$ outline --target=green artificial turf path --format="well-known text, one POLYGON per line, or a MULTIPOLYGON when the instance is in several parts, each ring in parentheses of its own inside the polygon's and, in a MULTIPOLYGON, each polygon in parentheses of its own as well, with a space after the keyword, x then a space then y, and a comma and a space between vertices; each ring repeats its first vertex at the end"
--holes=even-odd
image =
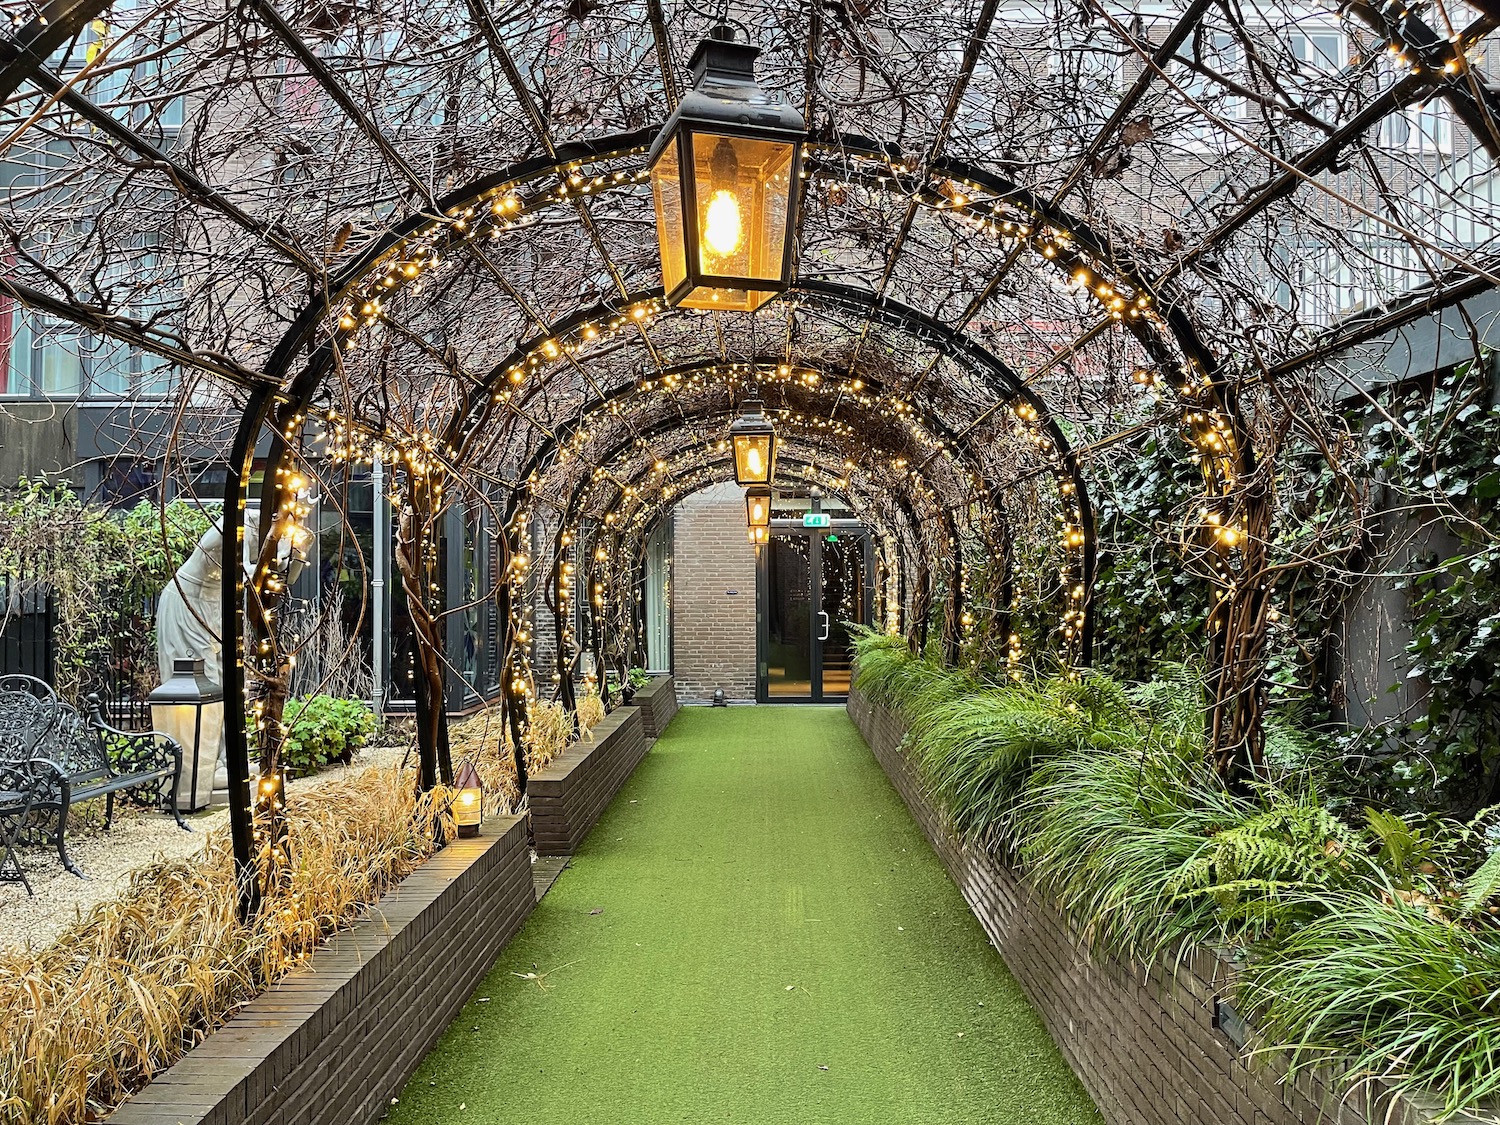
POLYGON ((1085 1125, 1100 1117, 841 708, 763 707, 682 710, 392 1107, 389 1120, 397 1125, 438 1125, 466 1121, 510 1125, 651 1125, 658 1122, 826 1125, 1085 1125))

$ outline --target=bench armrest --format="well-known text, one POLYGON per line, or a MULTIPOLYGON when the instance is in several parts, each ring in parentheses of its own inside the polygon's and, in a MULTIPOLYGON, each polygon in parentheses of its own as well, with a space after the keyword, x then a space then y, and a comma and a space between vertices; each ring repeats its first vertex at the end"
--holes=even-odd
POLYGON ((40 783, 37 773, 28 762, 9 760, 0 762, 0 791, 23 795, 29 801, 40 783))
POLYGON ((16 760, 0 763, 0 788, 30 790, 36 800, 42 803, 55 802, 69 788, 67 773, 60 765, 48 758, 34 757, 24 760, 16 760))
POLYGON ((180 771, 184 751, 179 743, 169 735, 159 731, 129 732, 118 729, 105 722, 98 696, 89 695, 89 724, 95 729, 112 769, 119 775, 160 771, 180 771))

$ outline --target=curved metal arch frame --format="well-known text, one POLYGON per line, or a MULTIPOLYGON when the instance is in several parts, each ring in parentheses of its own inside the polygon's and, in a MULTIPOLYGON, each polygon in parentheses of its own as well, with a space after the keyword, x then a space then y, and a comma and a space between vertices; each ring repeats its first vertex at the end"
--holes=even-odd
MULTIPOLYGON (((520 468, 516 479, 524 480, 578 432, 588 427, 602 414, 615 415, 607 408, 636 396, 643 396, 652 392, 642 390, 638 382, 623 383, 603 396, 596 396, 581 406, 576 417, 571 417, 555 429, 520 468)), ((830 374, 825 368, 808 363, 788 364, 774 357, 759 356, 733 361, 690 361, 662 368, 652 379, 672 378, 731 368, 731 378, 742 373, 733 369, 745 369, 746 381, 772 387, 780 383, 758 377, 763 370, 788 366, 795 371, 811 371, 824 378, 830 374)), ((916 415, 923 426, 940 437, 951 448, 973 451, 968 436, 954 429, 942 418, 927 410, 919 410, 916 415)), ((878 394, 885 390, 880 380, 861 377, 866 386, 878 394)))
MULTIPOLYGON (((638 573, 643 565, 644 544, 654 529, 670 509, 664 500, 658 499, 651 504, 658 509, 644 523, 636 538, 636 548, 631 558, 626 586, 633 591, 638 584, 638 573)), ((717 483, 732 479, 732 471, 725 460, 716 464, 700 466, 695 472, 704 478, 700 484, 696 481, 672 500, 676 500, 717 483)), ((888 494, 903 518, 903 526, 913 539, 920 539, 923 527, 930 526, 911 507, 906 496, 898 491, 888 494)), ((898 546, 897 572, 892 576, 899 586, 904 565, 903 545, 906 536, 884 525, 884 521, 877 518, 870 521, 875 528, 889 534, 898 546)), ((837 492, 843 491, 838 486, 839 477, 813 462, 794 457, 788 463, 801 465, 823 475, 821 482, 837 492)), ((617 541, 621 534, 618 529, 606 529, 617 541)), ((899 607, 901 598, 899 590, 886 594, 895 597, 899 607)))
MULTIPOLYGON (((415 213, 365 249, 297 316, 271 355, 266 371, 274 386, 251 389, 231 450, 225 488, 226 538, 243 541, 245 488, 256 439, 268 421, 275 423, 267 463, 281 466, 322 381, 336 363, 343 336, 333 333, 314 343, 319 329, 378 266, 394 259, 414 238, 445 225, 460 232, 486 201, 519 184, 573 172, 590 163, 642 153, 659 129, 650 127, 560 147, 555 155, 519 162, 448 194, 439 204, 443 219, 415 213), (308 362, 288 380, 298 353, 310 347, 308 362)), ((1087 599, 1095 568, 1092 507, 1072 448, 1040 398, 999 358, 958 329, 889 298, 838 283, 805 278, 792 292, 816 295, 903 332, 989 375, 1035 412, 1035 423, 1045 430, 1074 489, 1084 541, 1079 583, 1087 599)), ((1118 269, 1118 256, 1087 227, 1018 185, 968 162, 945 160, 932 165, 944 175, 981 186, 1067 232, 1070 239, 1096 256, 1088 265, 1099 274, 1139 292, 1151 293, 1145 282, 1118 269)), ((243 731, 230 723, 226 749, 230 762, 232 828, 237 854, 250 854, 253 835, 247 748, 243 731)), ((225 569, 224 636, 239 658, 226 662, 225 693, 231 699, 246 698, 240 608, 245 591, 236 573, 225 569)), ((1217 399, 1216 365, 1183 312, 1167 304, 1161 323, 1192 366, 1197 366, 1217 399)), ((860 137, 841 136, 816 148, 883 163, 890 171, 891 191, 904 181, 885 150, 860 137)), ((474 433, 498 398, 491 391, 511 360, 496 366, 482 385, 482 405, 470 404, 466 438, 474 433)), ((1165 367, 1173 362, 1163 339, 1145 327, 1152 320, 1143 317, 1128 325, 1165 367)), ((572 313, 546 338, 589 324, 588 312, 616 314, 619 304, 572 313)), ((285 501, 280 482, 271 475, 261 508, 279 512, 285 501)), ((1093 623, 1085 600, 1077 625, 1082 650, 1091 648, 1093 623)), ((259 891, 243 889, 254 873, 241 867, 242 899, 252 911, 259 891)), ((251 578, 251 617, 255 621, 263 563, 251 578)), ((1236 443, 1240 456, 1248 456, 1248 443, 1236 443)), ((275 521, 262 520, 264 538, 275 521)), ((633 299, 655 298, 659 290, 633 299)))
MULTIPOLYGON (((958 548, 962 541, 953 511, 943 505, 937 497, 922 497, 934 503, 935 513, 931 520, 920 516, 913 505, 916 497, 902 480, 901 487, 886 488, 886 493, 896 504, 913 539, 919 541, 934 522, 939 524, 953 554, 954 573, 950 580, 950 593, 955 621, 961 610, 963 560, 958 548)), ((803 464, 823 474, 823 482, 835 491, 852 494, 847 476, 842 477, 799 454, 790 463, 803 464)), ((1003 505, 993 502, 988 510, 997 518, 991 521, 999 531, 1003 541, 1008 544, 1009 529, 1003 505)), ((573 514, 576 504, 594 481, 579 481, 564 515, 564 522, 578 522, 573 514)), ((1002 587, 1007 607, 1013 581, 1008 547, 996 546, 1006 563, 1002 587)), ((713 478, 728 462, 721 458, 698 466, 691 472, 713 478)), ((610 523, 610 514, 618 510, 628 495, 626 488, 618 488, 604 517, 605 527, 610 523)), ((650 476, 652 469, 643 464, 637 474, 625 483, 631 487, 650 476)), ((799 436, 799 442, 817 450, 816 435, 799 436)), ((616 451, 624 453, 634 444, 634 439, 617 444, 616 451)), ((936 554, 942 555, 942 544, 934 537, 931 544, 936 554)), ((650 504, 664 506, 667 498, 659 497, 650 504)))
MULTIPOLYGON (((610 520, 628 494, 623 487, 617 490, 611 504, 593 524, 594 537, 583 534, 577 505, 590 482, 580 482, 563 514, 554 537, 551 583, 560 588, 566 549, 575 544, 578 557, 590 560, 584 579, 592 589, 598 574, 596 547, 607 536, 617 550, 607 553, 615 557, 622 537, 635 540, 628 567, 615 570, 626 575, 625 588, 633 592, 638 586, 645 542, 670 507, 665 496, 642 504, 637 514, 638 520, 648 507, 656 509, 635 532, 626 532, 610 520), (576 527, 580 533, 563 545, 562 538, 576 527)), ((733 478, 728 460, 721 458, 695 467, 687 478, 678 478, 676 483, 692 482, 692 486, 671 497, 673 503, 712 484, 733 478)), ((788 457, 787 464, 813 470, 827 487, 848 494, 851 489, 836 487, 841 478, 825 467, 800 454, 788 457)), ((891 492, 891 501, 898 507, 911 534, 916 536, 932 522, 920 518, 902 493, 891 492)), ((560 619, 554 623, 558 634, 558 672, 565 703, 571 690, 570 678, 571 666, 564 663, 564 630, 560 619)), ((890 530, 871 506, 855 504, 868 509, 860 516, 884 534, 890 530)), ((950 513, 940 510, 937 517, 951 537, 957 534, 950 513)), ((627 483, 633 485, 651 474, 645 467, 627 483)), ((591 611, 596 621, 600 611, 594 606, 591 611)))
MULTIPOLYGON (((663 434, 679 432, 682 428, 680 419, 670 418, 660 420, 647 430, 619 439, 602 455, 588 462, 595 471, 603 469, 635 451, 640 441, 658 437, 663 434)), ((568 523, 576 522, 581 517, 577 510, 587 493, 598 482, 591 473, 588 478, 576 481, 563 511, 563 520, 568 523)), ((976 490, 975 499, 987 500, 996 525, 1003 530, 1008 529, 1005 505, 996 494, 996 486, 992 485, 987 489, 976 490)), ((693 421, 729 416, 735 411, 732 405, 706 403, 689 417, 693 421)), ((617 496, 605 511, 615 511, 626 487, 633 487, 655 471, 652 466, 643 466, 640 472, 616 489, 617 496)), ((816 448, 818 444, 815 432, 804 432, 800 426, 793 426, 788 431, 799 443, 816 448)), ((891 485, 892 495, 904 496, 909 490, 899 476, 891 485)), ((698 439, 694 438, 686 445, 670 452, 676 457, 698 439)), ((535 463, 533 472, 541 468, 540 463, 535 463)))
MULTIPOLYGON (((990 352, 923 313, 890 299, 877 300, 867 291, 836 283, 804 281, 791 291, 793 295, 805 295, 905 331, 939 352, 990 376, 1012 395, 1011 410, 1021 403, 1020 417, 1039 430, 1059 461, 1054 469, 1063 492, 1076 507, 1070 515, 1081 541, 1077 546, 1077 572, 1062 574, 1065 591, 1082 590, 1064 623, 1065 639, 1084 659, 1072 658, 1070 662, 1085 662, 1092 649, 1094 624, 1089 609, 1097 562, 1093 511, 1084 476, 1068 440, 1040 397, 1014 372, 990 352)), ((573 313, 554 336, 579 329, 616 313, 615 307, 601 304, 573 313)), ((519 349, 495 367, 492 376, 515 368, 525 350, 519 349)), ((659 289, 629 295, 624 302, 636 306, 659 297, 659 289)), ((518 476, 524 481, 538 465, 535 455, 518 476)))
MULTIPOLYGON (((43 62, 53 49, 72 35, 88 20, 109 8, 111 0, 46 0, 44 7, 47 19, 32 21, 7 38, 6 46, 13 49, 0 72, 0 93, 7 97, 43 62)), ((241 431, 250 428, 251 417, 255 419, 249 442, 243 440, 243 433, 236 438, 227 491, 236 491, 238 499, 226 508, 237 540, 243 534, 242 515, 244 472, 240 467, 276 397, 274 392, 258 388, 251 391, 241 431)), ((1177 322, 1174 332, 1180 340, 1191 337, 1191 327, 1182 311, 1168 309, 1168 320, 1177 322)), ((1226 412, 1236 433, 1242 429, 1231 388, 1226 396, 1226 412)), ((1241 459, 1248 456, 1248 442, 1239 442, 1236 453, 1241 459)), ((226 614, 235 611, 238 598, 226 597, 226 614)), ((1380 30, 1384 38, 1390 38, 1390 31, 1382 18, 1380 30)), ((226 641, 238 632, 238 617, 236 613, 235 628, 226 632, 226 641)), ((228 661, 228 668, 236 668, 238 661, 228 661)), ((243 778, 233 784, 237 794, 243 778)), ((239 673, 240 691, 243 687, 243 675, 239 673)), ((1492 5, 1480 4, 1487 13, 1492 5)), ((1211 362, 1212 357, 1203 355, 1204 362, 1211 362)), ((238 801, 232 801, 232 808, 238 809, 238 801)), ((239 725, 230 724, 231 732, 239 725)))
MULTIPOLYGON (((600 517, 600 522, 607 526, 611 516, 619 512, 625 500, 631 498, 628 489, 635 488, 635 497, 639 498, 644 490, 637 486, 653 474, 654 468, 643 465, 636 474, 623 482, 600 517)), ((848 476, 841 476, 801 452, 789 457, 788 464, 809 466, 824 475, 824 483, 841 492, 860 491, 851 487, 848 476)), ((561 513, 562 528, 574 525, 583 518, 578 509, 595 480, 578 481, 561 513)), ((905 516, 914 534, 918 534, 927 522, 918 515, 913 504, 913 499, 904 488, 891 487, 888 493, 905 516)), ((716 472, 728 462, 722 455, 690 468, 689 473, 716 472)), ((939 505, 936 517, 944 526, 949 536, 957 533, 951 512, 939 505)), ((642 501, 640 507, 665 504, 668 497, 659 497, 652 501, 642 501)), ((817 442, 799 436, 799 443, 817 450, 817 442)), ((622 454, 628 451, 630 442, 616 446, 615 453, 622 454)), ((670 498, 674 503, 686 494, 680 490, 670 498)), ((673 483, 681 483, 681 477, 673 483)))
MULTIPOLYGON (((547 466, 548 462, 579 432, 590 426, 601 414, 610 418, 617 417, 608 407, 641 392, 636 387, 626 385, 605 397, 593 399, 576 417, 559 427, 535 450, 519 471, 517 479, 528 480, 547 466)), ((985 478, 983 464, 970 437, 955 431, 940 418, 919 411, 918 422, 941 439, 945 447, 956 455, 957 467, 984 483, 978 490, 986 496, 995 512, 1002 512, 1004 506, 999 496, 1000 485, 985 478)), ((726 416, 733 412, 734 406, 701 402, 692 404, 692 410, 678 419, 664 419, 653 424, 647 432, 635 431, 627 444, 654 437, 680 428, 681 424, 726 416)), ((747 359, 727 366, 752 369, 744 373, 747 382, 766 384, 766 380, 755 378, 754 371, 779 365, 772 361, 747 359)), ((683 375, 725 367, 724 363, 690 363, 663 370, 665 375, 683 375)), ((595 469, 602 468, 619 453, 622 447, 618 445, 602 458, 581 458, 583 463, 595 469)), ((802 364, 793 366, 795 370, 809 370, 822 375, 821 369, 802 364)), ((865 408, 856 402, 850 409, 858 414, 865 408)))
MULTIPOLYGON (((561 511, 559 533, 585 519, 579 509, 588 493, 598 482, 591 474, 589 478, 576 481, 561 511)), ((615 494, 604 511, 603 518, 606 525, 630 495, 629 489, 634 489, 637 497, 642 491, 638 485, 655 473, 654 466, 643 464, 634 475, 616 483, 615 494)), ((596 469, 605 467, 626 456, 635 452, 638 435, 620 440, 597 460, 596 469)), ((893 482, 889 492, 905 510, 915 529, 923 523, 911 507, 907 489, 893 482)), ((680 427, 675 420, 666 419, 651 429, 650 436, 678 432, 680 427)), ((817 449, 815 435, 802 433, 794 430, 798 443, 817 449)), ((712 411, 704 411, 693 418, 728 415, 729 411, 716 406, 712 411)), ((722 463, 722 457, 716 456, 713 460, 693 467, 689 472, 698 472, 712 465, 722 463)), ((1003 506, 992 509, 1000 518, 997 525, 1005 529, 1003 506)), ((828 481, 847 480, 818 465, 819 470, 828 472, 828 481)), ((940 517, 949 514, 939 504, 938 509, 940 517)), ((680 449, 672 452, 674 456, 682 453, 680 449)))

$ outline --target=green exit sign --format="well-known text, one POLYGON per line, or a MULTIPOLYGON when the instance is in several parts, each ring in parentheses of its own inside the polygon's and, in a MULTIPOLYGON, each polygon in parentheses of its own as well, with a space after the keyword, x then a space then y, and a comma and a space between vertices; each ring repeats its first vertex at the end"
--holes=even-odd
POLYGON ((826 528, 831 526, 831 516, 827 513, 810 511, 803 514, 803 526, 807 528, 826 528))

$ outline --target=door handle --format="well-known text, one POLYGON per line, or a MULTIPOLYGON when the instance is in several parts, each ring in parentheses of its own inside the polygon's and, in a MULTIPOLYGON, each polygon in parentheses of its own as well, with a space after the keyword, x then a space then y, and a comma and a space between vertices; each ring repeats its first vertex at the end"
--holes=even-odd
POLYGON ((825 642, 829 637, 831 623, 829 614, 825 611, 818 611, 819 616, 823 619, 822 625, 823 631, 818 639, 825 642))

